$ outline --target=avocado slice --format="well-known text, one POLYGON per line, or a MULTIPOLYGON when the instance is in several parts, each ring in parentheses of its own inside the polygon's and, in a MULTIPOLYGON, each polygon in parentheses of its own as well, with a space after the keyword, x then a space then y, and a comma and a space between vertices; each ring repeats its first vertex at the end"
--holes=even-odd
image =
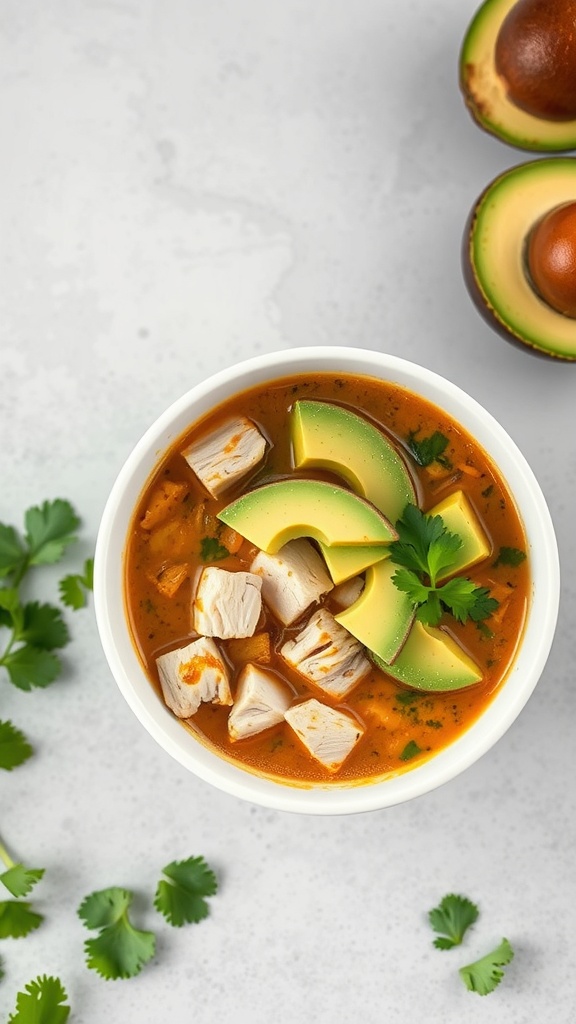
POLYGON ((385 516, 371 504, 343 487, 322 481, 286 478, 263 485, 241 496, 218 513, 218 518, 263 550, 272 555, 291 539, 307 536, 328 545, 386 545, 397 537, 397 533, 385 516))
POLYGON ((363 572, 371 565, 389 556, 389 550, 382 545, 343 546, 333 547, 320 543, 319 547, 333 582, 337 584, 345 581, 363 572))
POLYGON ((292 408, 290 423, 295 467, 300 468, 319 468, 328 470, 343 478, 355 492, 374 504, 394 524, 408 503, 416 503, 415 489, 407 468, 400 454, 380 429, 365 418, 344 407, 328 402, 309 400, 297 400, 292 408))
POLYGON ((535 116, 517 106, 509 97, 505 82, 496 69, 495 51, 501 25, 518 0, 486 0, 477 11, 467 30, 460 53, 460 86, 467 106, 473 118, 480 127, 505 142, 517 148, 539 152, 565 151, 576 148, 576 120, 555 121, 535 116))
POLYGON ((367 568, 365 586, 359 598, 345 610, 335 615, 335 619, 357 639, 388 665, 398 654, 407 637, 415 615, 415 607, 406 594, 399 590, 391 580, 398 567, 388 559, 367 568))
POLYGON ((535 160, 513 167, 493 180, 474 205, 464 236, 463 264, 464 276, 472 298, 482 316, 507 339, 535 353, 567 361, 576 360, 576 320, 552 309, 535 291, 527 273, 525 259, 526 241, 534 225, 555 207, 576 201, 576 157, 552 157, 545 160, 535 160))
POLYGON ((454 563, 445 571, 437 576, 437 582, 464 571, 488 557, 491 551, 491 544, 470 501, 463 491, 459 490, 454 492, 440 502, 426 513, 430 516, 440 515, 445 527, 449 532, 458 535, 463 542, 457 553, 454 563))
POLYGON ((374 662, 388 675, 414 689, 425 691, 450 691, 470 686, 480 681, 483 676, 481 669, 473 660, 447 632, 440 628, 425 625, 418 620, 415 620, 406 640, 397 657, 392 664, 388 664, 381 658, 376 655, 372 655, 374 662))

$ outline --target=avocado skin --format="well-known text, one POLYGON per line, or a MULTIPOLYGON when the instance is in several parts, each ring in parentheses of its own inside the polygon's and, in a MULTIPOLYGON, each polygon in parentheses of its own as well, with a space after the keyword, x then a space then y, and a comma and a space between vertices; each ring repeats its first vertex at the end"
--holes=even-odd
MULTIPOLYGON (((468 216, 463 233, 461 251, 461 260, 463 279, 471 299, 477 311, 488 325, 502 338, 511 344, 517 349, 531 354, 550 362, 551 360, 564 365, 576 362, 576 342, 574 354, 560 353, 539 346, 532 340, 515 331, 498 313, 489 302, 479 285, 471 254, 473 237, 479 208, 489 192, 508 171, 487 185, 477 198, 468 216)), ((519 168, 511 168, 512 172, 519 168)), ((576 335, 576 319, 575 322, 575 337, 576 335)), ((521 167, 529 165, 518 165, 521 167)))
POLYGON ((508 99, 504 83, 496 70, 495 55, 495 42, 503 20, 515 5, 513 0, 486 0, 477 10, 465 33, 459 57, 459 85, 466 107, 477 127, 508 145, 523 150, 548 153, 565 152, 576 148, 576 119, 560 122, 528 115, 508 99), (494 94, 498 94, 498 102, 494 101, 494 94))

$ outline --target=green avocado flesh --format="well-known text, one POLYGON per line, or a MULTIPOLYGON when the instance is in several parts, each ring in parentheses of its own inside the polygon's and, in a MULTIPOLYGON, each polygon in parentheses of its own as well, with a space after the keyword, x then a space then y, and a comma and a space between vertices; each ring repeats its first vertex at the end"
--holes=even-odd
POLYGON ((491 551, 490 543, 467 496, 461 491, 456 491, 429 510, 427 515, 432 516, 439 515, 447 531, 460 537, 462 544, 456 555, 456 559, 447 570, 436 577, 438 583, 449 577, 465 571, 489 556, 491 551))
POLYGON ((321 481, 301 479, 283 479, 262 486, 245 494, 227 506, 218 514, 218 518, 267 553, 274 554, 291 539, 307 536, 330 546, 387 545, 398 536, 390 523, 375 507, 357 495, 344 488, 321 481))
POLYGON ((320 542, 319 547, 326 564, 332 580, 336 584, 343 582, 363 572, 371 565, 390 556, 387 548, 381 545, 346 546, 330 547, 320 542))
POLYGON ((387 558, 367 569, 365 586, 359 598, 349 607, 335 616, 336 620, 371 651, 388 664, 393 661, 405 641, 414 618, 414 606, 407 596, 396 587, 391 578, 398 567, 387 558))
POLYGON ((418 690, 435 692, 457 690, 479 682, 482 678, 482 672, 479 667, 445 631, 435 627, 427 626, 416 620, 411 629, 404 645, 393 663, 389 665, 376 655, 373 655, 374 661, 384 672, 408 686, 418 690))
POLYGON ((343 407, 326 402, 300 400, 295 403, 291 413, 291 431, 295 465, 298 469, 317 468, 329 470, 342 477, 356 493, 370 501, 394 524, 400 516, 408 503, 416 503, 415 490, 409 473, 399 453, 381 431, 366 419, 343 407))
POLYGON ((519 108, 508 98, 506 86, 495 68, 495 48, 501 24, 517 0, 487 0, 476 13, 465 35, 460 57, 460 84, 467 105, 475 121, 484 129, 509 144, 522 149, 543 152, 563 151, 576 148, 576 120, 564 121, 550 121, 534 116, 519 108))
POLYGON ((576 157, 558 157, 528 162, 503 173, 489 185, 474 208, 467 244, 467 269, 472 278, 467 282, 481 313, 513 339, 524 344, 536 352, 565 360, 576 360, 576 320, 554 310, 536 294, 525 271, 525 252, 526 238, 535 224, 553 208, 576 200, 576 157))

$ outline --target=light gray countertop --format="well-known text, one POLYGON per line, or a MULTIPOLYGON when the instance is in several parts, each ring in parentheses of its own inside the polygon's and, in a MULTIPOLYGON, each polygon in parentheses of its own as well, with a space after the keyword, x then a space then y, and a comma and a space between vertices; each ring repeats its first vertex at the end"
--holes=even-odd
MULTIPOLYGON (((0 719, 12 719, 27 733, 37 752, 26 764, 0 778, 0 836, 16 858, 47 869, 33 901, 46 920, 26 939, 1 941, 0 1019, 6 1020, 23 985, 44 972, 62 978, 77 1024, 279 1022, 401 1024, 409 1020, 448 1024, 568 1024, 575 1019, 575 634, 575 368, 542 361, 505 343, 477 316, 459 270, 462 232, 472 202, 495 174, 530 157, 500 144, 473 126, 457 89, 457 56, 474 0, 355 0, 214 0, 6 0, 0 11, 0 117, 3 145, 0 198, 0 521, 20 524, 25 509, 48 498, 67 497, 82 516, 81 542, 64 563, 67 570, 92 552, 105 499, 123 461, 149 423, 173 400, 213 371, 256 353, 301 345, 356 345, 406 356, 447 376, 487 407, 514 438, 541 482, 556 527, 563 575, 560 617, 551 656, 537 689, 515 724, 493 750, 455 781, 409 804, 350 818, 294 816, 241 803, 191 776, 158 747, 135 719, 110 676, 91 609, 66 615, 74 640, 63 652, 64 675, 48 689, 22 693, 0 678, 0 719), (136 979, 106 982, 85 967, 82 945, 88 936, 75 911, 85 895, 113 884, 135 891, 134 919, 157 933, 157 955, 136 979), (198 926, 171 930, 152 909, 150 896, 164 864, 196 853, 207 857, 221 883, 208 919, 198 926), (435 951, 426 912, 450 890, 467 894, 482 910, 464 951, 435 951), (490 949, 505 935, 517 952, 498 991, 484 999, 464 990, 456 968, 490 949)), ((46 570, 47 597, 58 575, 46 570)))

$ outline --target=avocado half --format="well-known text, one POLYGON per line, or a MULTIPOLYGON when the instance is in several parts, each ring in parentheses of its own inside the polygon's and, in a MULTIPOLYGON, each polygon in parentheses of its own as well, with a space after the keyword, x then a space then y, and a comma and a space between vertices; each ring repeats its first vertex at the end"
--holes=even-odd
POLYGON ((495 59, 495 48, 501 25, 506 16, 518 0, 485 0, 470 24, 464 39, 460 56, 460 87, 470 113, 479 126, 512 146, 525 150, 548 152, 576 149, 576 120, 562 121, 550 121, 534 116, 515 105, 508 97, 506 86, 496 70, 495 59))
POLYGON ((531 161, 506 171, 491 182, 474 205, 464 234, 463 257, 464 277, 471 295, 480 312, 490 324, 507 338, 538 354, 566 361, 576 361, 576 320, 554 310, 534 291, 526 270, 525 254, 527 237, 534 226, 544 215, 559 205, 576 201, 576 157, 557 157, 531 161))

